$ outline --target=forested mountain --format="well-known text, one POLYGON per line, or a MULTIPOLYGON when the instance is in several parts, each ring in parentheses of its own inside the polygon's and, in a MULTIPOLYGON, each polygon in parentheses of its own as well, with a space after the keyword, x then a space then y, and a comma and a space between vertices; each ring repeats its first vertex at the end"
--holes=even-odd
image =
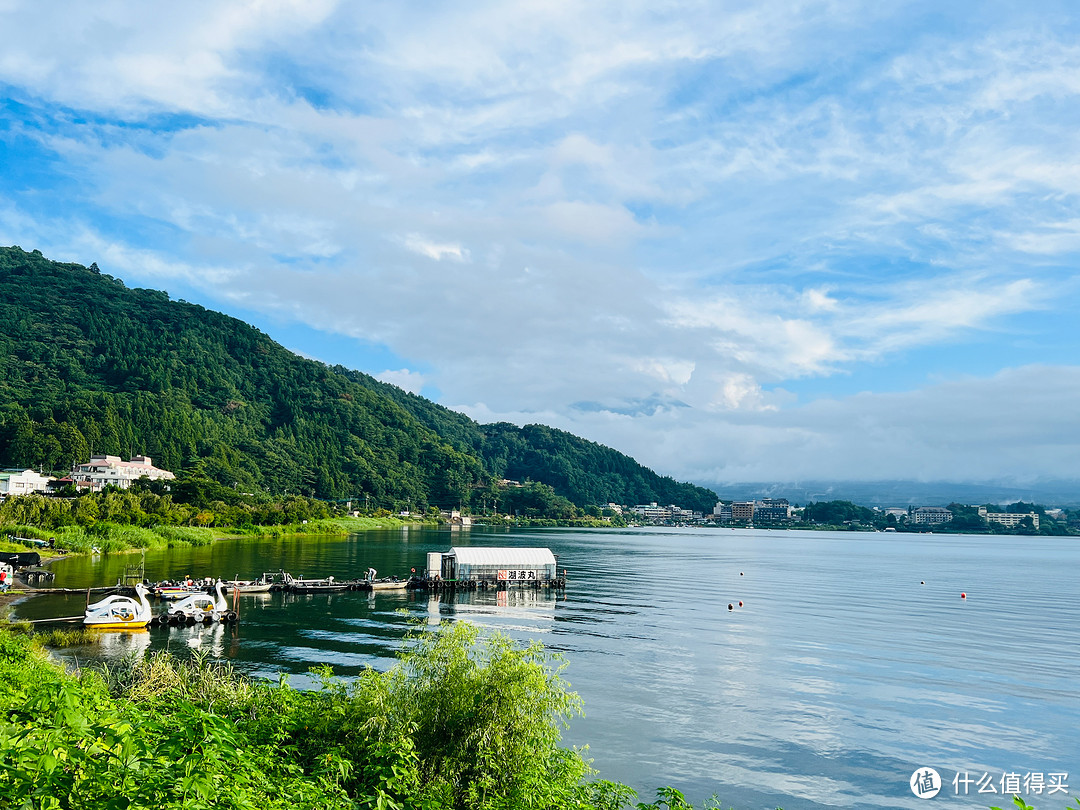
POLYGON ((39 253, 0 247, 0 464, 64 472, 93 453, 149 454, 159 466, 251 491, 290 492, 330 499, 365 497, 385 507, 467 504, 495 491, 498 478, 541 481, 575 504, 659 502, 704 509, 716 503, 714 492, 657 475, 617 451, 544 426, 485 425, 361 373, 300 358, 248 324, 155 291, 129 288, 96 268, 50 261, 39 253))

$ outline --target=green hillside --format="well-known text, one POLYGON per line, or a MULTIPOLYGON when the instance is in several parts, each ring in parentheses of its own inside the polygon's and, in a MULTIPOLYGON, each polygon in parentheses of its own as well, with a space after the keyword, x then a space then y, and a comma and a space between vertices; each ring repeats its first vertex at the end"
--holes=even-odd
POLYGON ((365 497, 385 507, 468 504, 494 491, 493 480, 505 478, 543 482, 577 505, 657 501, 701 509, 710 508, 717 498, 712 491, 659 476, 614 450, 544 426, 485 425, 361 373, 300 358, 248 324, 152 290, 131 289, 95 267, 53 262, 39 253, 0 247, 0 464, 63 472, 92 453, 145 454, 174 472, 203 476, 248 491, 290 492, 330 499, 365 497))

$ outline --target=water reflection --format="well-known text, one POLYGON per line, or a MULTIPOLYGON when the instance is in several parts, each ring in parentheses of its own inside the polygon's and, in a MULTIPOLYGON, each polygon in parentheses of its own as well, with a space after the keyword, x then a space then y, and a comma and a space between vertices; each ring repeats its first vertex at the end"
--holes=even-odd
MULTIPOLYGON (((151 634, 145 629, 131 630, 103 630, 95 632, 95 639, 96 651, 100 652, 101 656, 111 661, 117 661, 129 656, 142 656, 150 649, 151 641, 151 634)), ((95 649, 95 647, 86 647, 81 649, 95 649)))
POLYGON ((555 590, 521 588, 502 591, 473 591, 435 595, 430 596, 427 603, 427 625, 432 626, 438 625, 443 618, 467 620, 475 624, 507 632, 512 631, 530 634, 535 633, 551 633, 554 628, 556 605, 560 596, 555 590))
POLYGON ((205 624, 197 624, 189 626, 172 626, 161 628, 159 632, 167 637, 169 648, 174 651, 182 645, 191 651, 205 655, 212 659, 220 659, 228 657, 235 653, 239 638, 234 625, 228 625, 224 623, 205 624))
MULTIPOLYGON (((1072 576, 1080 562, 1080 547, 1073 538, 931 537, 789 532, 649 531, 538 531, 496 535, 474 529, 451 539, 449 531, 374 532, 355 537, 216 544, 212 547, 147 551, 147 577, 251 575, 280 568, 311 577, 359 578, 369 566, 400 576, 451 544, 549 546, 571 573, 567 592, 513 590, 508 592, 267 594, 241 596, 239 625, 159 629, 138 636, 115 634, 105 643, 61 654, 100 659, 166 648, 185 655, 201 649, 257 677, 290 674, 296 687, 312 685, 308 669, 325 662, 347 678, 366 666, 387 669, 410 627, 466 620, 566 654, 566 676, 584 700, 588 716, 573 721, 564 741, 588 745, 601 775, 626 782, 651 796, 657 785, 675 784, 698 803, 716 791, 729 807, 921 807, 907 785, 914 766, 934 763, 943 774, 966 770, 1068 771, 1080 709, 1075 673, 1080 667, 1080 614, 1072 576)), ((114 581, 129 559, 110 555, 58 563, 56 587, 82 588, 114 581)), ((37 597, 14 607, 23 619, 81 615, 84 596, 37 597)), ((986 802, 949 796, 956 808, 986 806, 986 802)))

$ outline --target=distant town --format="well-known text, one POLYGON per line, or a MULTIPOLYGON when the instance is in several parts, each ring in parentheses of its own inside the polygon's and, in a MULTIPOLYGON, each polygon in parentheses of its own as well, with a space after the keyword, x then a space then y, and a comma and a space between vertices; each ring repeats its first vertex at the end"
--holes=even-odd
MULTIPOLYGON (((1035 534, 1080 534, 1080 509, 1049 508, 1032 503, 966 505, 955 503, 944 506, 863 507, 848 501, 812 502, 800 507, 784 498, 766 498, 755 500, 718 501, 710 514, 655 502, 630 506, 613 503, 588 508, 590 513, 615 525, 647 525, 670 526, 708 525, 757 528, 841 528, 853 530, 920 532, 932 531, 1035 534)), ((102 492, 109 487, 128 489, 137 480, 168 481, 177 478, 172 472, 156 467, 149 456, 139 455, 123 460, 120 456, 101 454, 74 466, 69 474, 61 477, 48 476, 32 469, 11 469, 0 471, 0 498, 37 493, 48 495, 71 495, 102 492)), ((453 525, 474 525, 485 517, 458 510, 443 510, 443 516, 453 525)), ((524 486, 519 482, 503 479, 498 485, 502 489, 524 486)), ((403 511, 401 517, 410 517, 410 512, 403 511)))
POLYGON ((1069 534, 1080 530, 1080 511, 1046 507, 1022 502, 1003 507, 991 504, 979 505, 951 504, 947 506, 862 507, 848 501, 831 501, 797 506, 782 497, 756 500, 717 502, 711 514, 684 509, 674 505, 662 506, 655 502, 627 507, 609 503, 605 509, 637 522, 658 525, 694 525, 713 524, 736 527, 790 528, 843 527, 855 530, 902 531, 923 532, 937 530, 964 532, 1069 534))

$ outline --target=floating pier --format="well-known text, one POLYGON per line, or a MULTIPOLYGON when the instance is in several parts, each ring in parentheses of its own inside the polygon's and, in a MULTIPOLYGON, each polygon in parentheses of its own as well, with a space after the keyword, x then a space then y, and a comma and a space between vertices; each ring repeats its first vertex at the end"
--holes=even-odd
MULTIPOLYGON (((117 585, 85 588, 28 588, 29 593, 66 594, 85 594, 89 606, 91 594, 112 593, 132 593, 135 581, 155 592, 161 598, 181 596, 180 605, 205 593, 218 593, 219 603, 213 606, 200 606, 204 613, 173 610, 164 611, 150 619, 150 626, 159 627, 222 623, 233 624, 239 620, 239 596, 273 591, 306 594, 358 591, 376 593, 381 591, 443 593, 478 591, 539 590, 565 590, 567 582, 567 570, 558 568, 556 556, 548 548, 455 547, 446 552, 435 552, 427 554, 427 567, 423 576, 376 578, 377 572, 371 567, 364 579, 342 580, 332 577, 309 579, 280 570, 274 573, 264 573, 258 580, 187 579, 153 585, 139 577, 144 574, 143 566, 131 566, 117 585), (221 607, 220 598, 232 595, 231 609, 221 607), (166 593, 184 588, 182 594, 166 593)), ((71 621, 80 617, 65 617, 39 621, 71 621)))
POLYGON ((432 552, 427 555, 426 577, 415 579, 415 588, 431 591, 505 590, 511 588, 543 588, 564 589, 566 584, 566 569, 559 574, 556 555, 546 548, 491 547, 453 547, 447 553, 432 552))
POLYGON ((493 580, 444 580, 440 578, 431 579, 425 578, 416 578, 411 581, 408 588, 436 593, 446 592, 483 591, 487 590, 502 591, 513 589, 531 589, 538 590, 543 589, 564 590, 566 586, 566 579, 562 577, 548 580, 535 580, 511 584, 507 581, 493 580))

